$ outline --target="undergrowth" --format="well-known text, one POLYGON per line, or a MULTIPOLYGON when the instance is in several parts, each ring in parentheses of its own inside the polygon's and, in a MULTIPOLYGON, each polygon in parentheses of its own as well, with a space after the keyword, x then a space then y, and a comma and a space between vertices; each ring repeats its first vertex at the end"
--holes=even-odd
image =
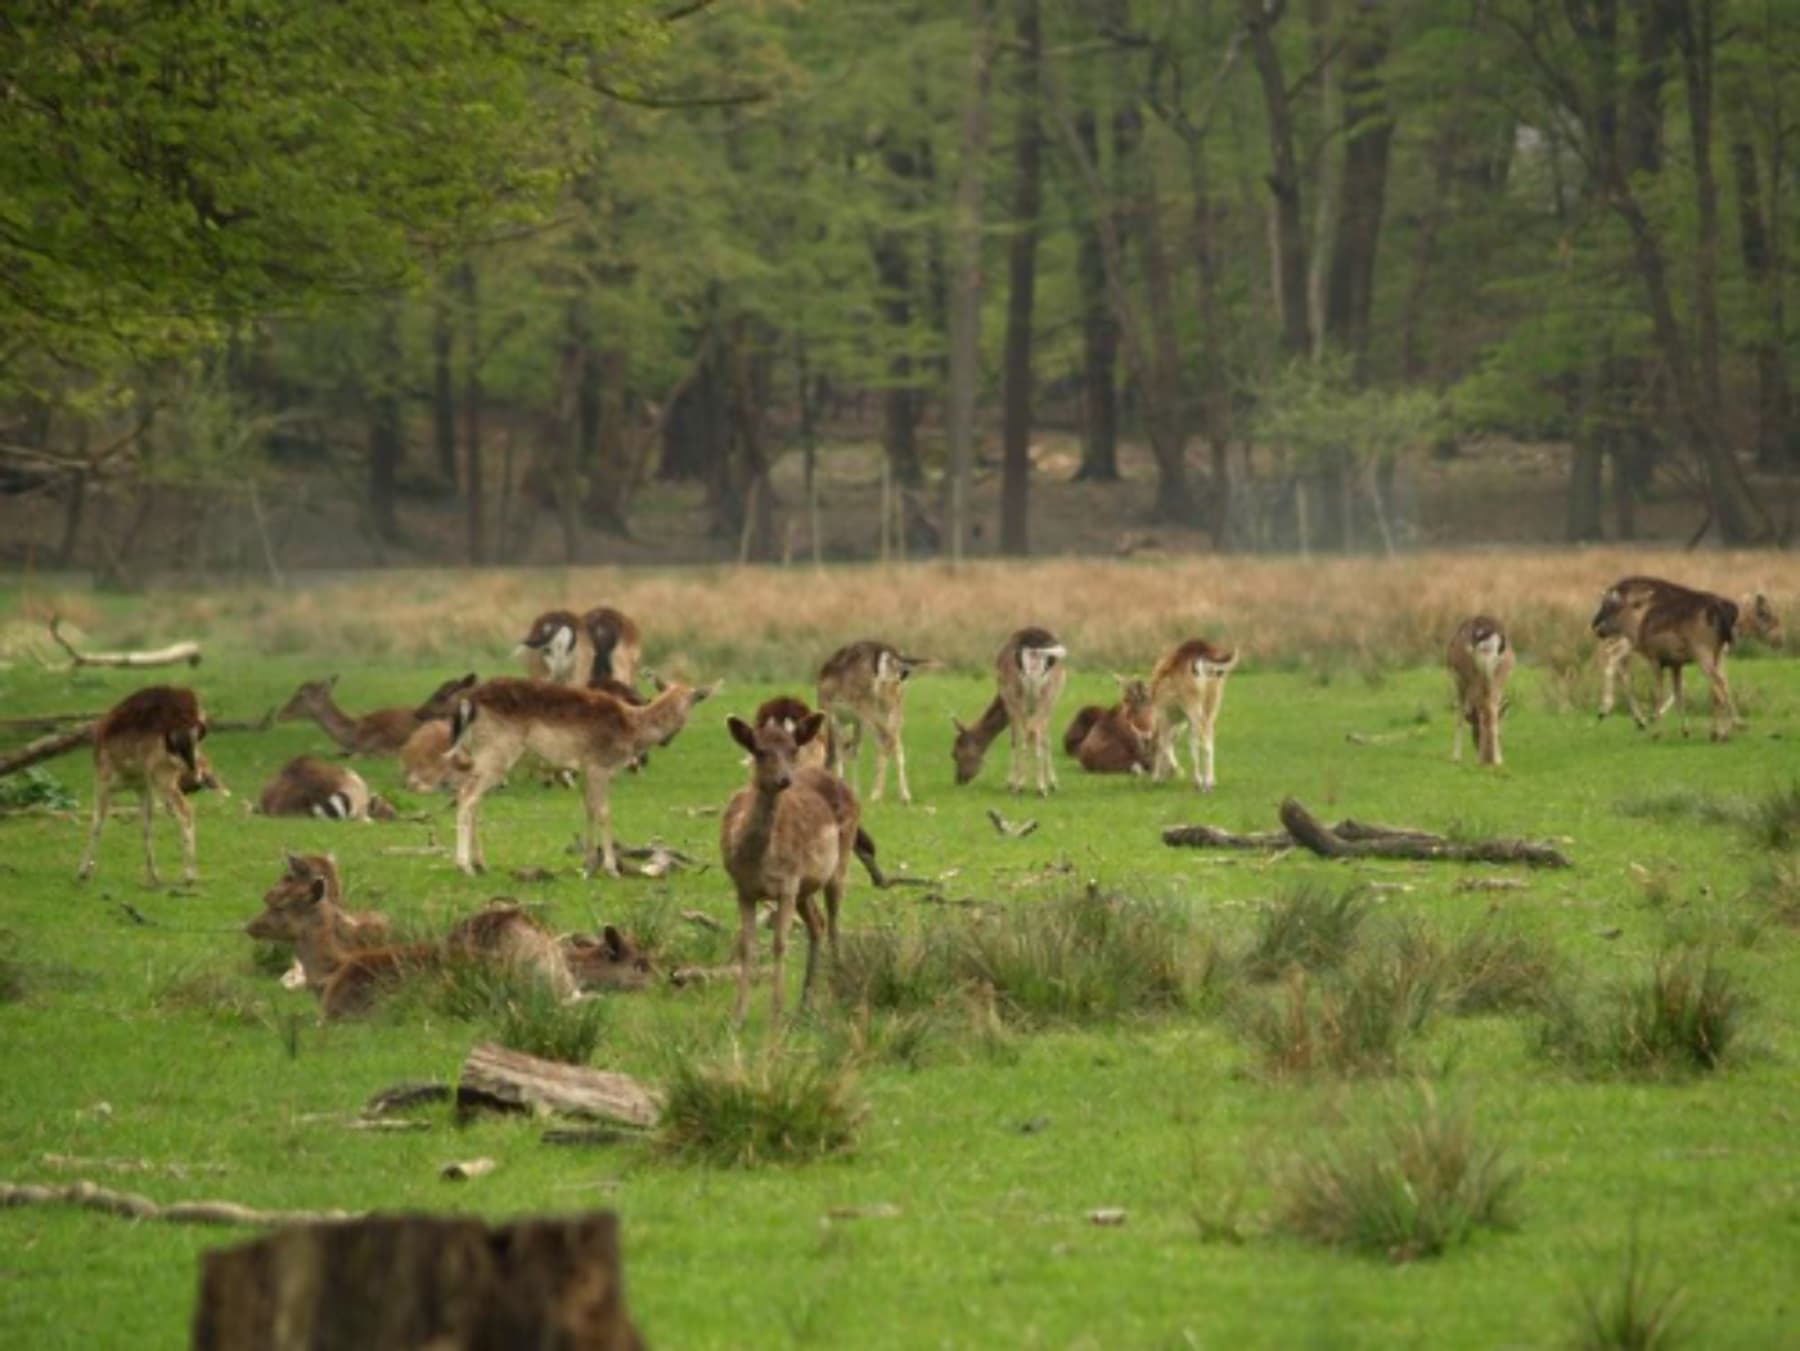
POLYGON ((678 1065, 669 1083, 657 1136, 659 1149, 673 1158, 725 1167, 751 1168, 767 1164, 801 1163, 851 1152, 867 1114, 853 1071, 846 1065, 777 1048, 747 1066, 739 1054, 714 1063, 691 1060, 678 1065))
POLYGON ((1567 997, 1546 1013, 1538 1028, 1538 1050, 1548 1058, 1584 1073, 1650 1076, 1713 1071, 1723 1064, 1740 1034, 1749 1003, 1729 970, 1718 965, 1711 954, 1689 950, 1667 952, 1657 957, 1648 973, 1616 984, 1595 1003, 1567 997))

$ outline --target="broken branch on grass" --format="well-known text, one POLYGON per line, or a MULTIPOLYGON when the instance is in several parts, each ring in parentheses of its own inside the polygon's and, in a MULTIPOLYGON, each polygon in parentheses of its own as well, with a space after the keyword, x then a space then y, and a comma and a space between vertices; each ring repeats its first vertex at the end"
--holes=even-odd
POLYGON ((1329 858, 1371 857, 1424 861, 1452 861, 1525 864, 1536 867, 1568 867, 1569 859, 1548 843, 1509 839, 1459 841, 1417 828, 1371 824, 1348 819, 1327 827, 1291 797, 1284 802, 1279 813, 1285 830, 1239 834, 1204 824, 1169 827, 1162 832, 1163 843, 1172 847, 1192 847, 1255 851, 1277 851, 1298 846, 1329 858))
POLYGON ((253 1209, 233 1202, 213 1200, 159 1204, 143 1195, 104 1188, 90 1181, 84 1180, 61 1186, 0 1182, 0 1208, 40 1205, 64 1205, 99 1211, 133 1220, 163 1220, 178 1223, 187 1223, 275 1227, 287 1225, 341 1222, 361 1218, 361 1213, 339 1210, 309 1211, 267 1211, 253 1209))
POLYGON ((1007 838, 1024 838, 1038 829, 1038 822, 1034 817, 1021 822, 1009 822, 995 809, 989 808, 985 814, 998 833, 1007 838))
POLYGON ((52 616, 48 626, 51 637, 69 656, 74 667, 93 666, 119 668, 149 668, 181 664, 197 666, 201 659, 200 645, 192 640, 184 640, 159 649, 111 653, 83 653, 71 645, 60 633, 60 616, 52 616))

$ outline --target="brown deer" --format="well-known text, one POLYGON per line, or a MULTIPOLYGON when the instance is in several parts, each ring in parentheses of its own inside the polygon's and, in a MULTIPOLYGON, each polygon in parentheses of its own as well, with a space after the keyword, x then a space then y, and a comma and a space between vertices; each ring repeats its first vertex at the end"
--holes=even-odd
POLYGON ((610 787, 612 776, 654 747, 668 743, 684 727, 694 705, 714 693, 718 684, 699 688, 674 683, 643 707, 634 707, 604 693, 521 679, 503 678, 488 681, 463 696, 452 723, 453 752, 470 765, 458 794, 456 862, 470 876, 486 867, 477 824, 480 801, 528 751, 551 764, 577 766, 583 771, 586 814, 585 840, 591 856, 598 836, 600 866, 611 876, 619 875, 611 822, 610 787))
POLYGON ((869 801, 879 801, 884 794, 889 761, 896 765, 899 799, 909 806, 912 800, 907 780, 902 732, 906 680, 916 671, 930 664, 928 659, 903 655, 890 644, 875 640, 861 640, 838 649, 822 665, 818 681, 818 703, 831 722, 827 744, 831 770, 857 787, 861 740, 865 727, 876 741, 876 761, 869 801), (847 760, 851 767, 847 776, 843 767, 847 760))
POLYGON ((583 990, 636 990, 646 988, 658 978, 657 967, 651 955, 643 950, 629 937, 609 924, 597 938, 587 935, 569 935, 560 940, 564 959, 577 985, 583 990))
POLYGON ((443 683, 417 708, 385 708, 356 718, 337 707, 332 696, 339 677, 335 674, 325 679, 304 682, 275 716, 279 721, 310 718, 319 723, 342 750, 352 754, 394 754, 400 750, 423 722, 448 716, 459 696, 477 684, 477 676, 472 673, 443 683))
POLYGON ((1505 702, 1505 689, 1515 665, 1515 653, 1499 622, 1486 615, 1478 615, 1462 621, 1449 641, 1446 658, 1453 680, 1456 706, 1453 728, 1453 760, 1461 761, 1465 722, 1474 735, 1480 765, 1502 765, 1503 759, 1500 731, 1505 702))
POLYGON ((1078 760, 1084 770, 1091 773, 1148 773, 1154 765, 1156 716, 1148 681, 1116 675, 1121 688, 1121 700, 1110 708, 1089 704, 1078 711, 1062 739, 1065 751, 1078 760))
POLYGON ((123 788, 137 793, 140 803, 146 877, 151 884, 161 884, 152 849, 153 803, 159 798, 179 825, 184 859, 183 881, 197 881, 197 842, 193 812, 184 794, 184 783, 196 788, 219 785, 200 749, 208 727, 197 697, 191 689, 161 685, 143 688, 126 697, 99 720, 94 729, 95 794, 91 828, 78 871, 80 880, 91 878, 96 868, 99 842, 114 794, 123 788))
POLYGON ((1066 649, 1047 630, 1030 626, 1012 634, 996 656, 997 695, 973 727, 951 718, 958 732, 953 748, 957 784, 968 784, 980 770, 987 748, 1003 728, 1011 731, 1012 752, 1007 786, 1016 793, 1023 790, 1025 767, 1021 760, 1021 749, 1035 763, 1037 792, 1042 796, 1058 787, 1049 747, 1049 722, 1066 680, 1066 649))
POLYGON ((264 789, 258 803, 262 816, 306 816, 336 820, 392 820, 397 815, 392 805, 371 792, 365 780, 353 770, 304 754, 287 762, 264 789))
POLYGON ((288 873, 264 896, 264 910, 244 927, 247 935, 261 940, 292 943, 309 987, 319 994, 323 1018, 328 1020, 365 1010, 377 994, 416 974, 455 960, 486 961, 539 976, 560 998, 573 998, 577 988, 560 943, 543 924, 514 903, 493 902, 454 926, 442 944, 387 945, 385 917, 348 915, 340 906, 341 882, 330 856, 289 857, 288 873))
POLYGON ((721 823, 721 849, 725 867, 736 887, 740 924, 736 955, 739 973, 735 1020, 741 1026, 746 1018, 757 947, 756 924, 758 902, 768 898, 778 905, 772 931, 772 1017, 780 1019, 783 1001, 783 964, 788 930, 797 912, 806 926, 808 951, 801 1001, 803 1008, 811 994, 821 937, 827 935, 835 957, 847 867, 859 832, 860 809, 854 793, 842 780, 822 769, 795 767, 796 751, 819 735, 825 723, 824 712, 814 712, 791 735, 779 721, 755 728, 735 717, 728 719, 729 734, 752 756, 751 782, 730 800, 721 823), (823 891, 826 913, 822 920, 814 895, 823 891))
MULTIPOLYGON (((791 696, 776 696, 759 705, 751 721, 752 728, 759 729, 768 724, 780 724, 791 737, 796 734, 800 725, 812 716, 813 710, 801 699, 791 696)), ((810 739, 797 749, 795 767, 830 768, 830 754, 833 730, 828 719, 823 733, 810 739)))
POLYGON ((628 686, 635 684, 641 652, 640 632, 634 621, 613 607, 599 606, 579 616, 567 609, 550 610, 537 617, 516 651, 524 656, 529 677, 578 687, 595 680, 614 679, 628 686))
POLYGON ((421 723, 401 748, 399 754, 404 786, 411 792, 426 793, 458 790, 466 772, 451 754, 451 724, 449 718, 438 718, 421 723))
MULTIPOLYGON (((1712 739, 1727 740, 1732 727, 1740 722, 1725 673, 1725 660, 1736 634, 1741 612, 1736 601, 1649 578, 1626 578, 1606 592, 1591 625, 1601 639, 1630 638, 1633 649, 1651 662, 1656 674, 1654 720, 1660 720, 1671 701, 1679 707, 1682 735, 1688 734, 1682 687, 1682 671, 1687 662, 1697 663, 1708 678, 1712 697, 1712 739), (1673 693, 1669 702, 1662 701, 1662 672, 1672 673, 1673 693)), ((1634 700, 1630 698, 1634 719, 1640 728, 1647 725, 1634 700)))
MULTIPOLYGON (((1615 705, 1615 685, 1624 676, 1627 704, 1637 726, 1643 729, 1648 722, 1636 699, 1627 668, 1636 647, 1633 634, 1624 630, 1640 619, 1649 605, 1660 599, 1705 597, 1709 595, 1659 578, 1634 576, 1619 579, 1603 597, 1601 612, 1613 611, 1608 627, 1618 626, 1620 631, 1602 637, 1602 690, 1599 718, 1609 717, 1615 705)), ((1739 601, 1733 641, 1742 636, 1759 637, 1775 646, 1783 645, 1785 637, 1781 618, 1763 592, 1757 589, 1739 601)), ((1646 656, 1652 663, 1654 686, 1653 718, 1659 721, 1680 696, 1680 666, 1675 667, 1674 689, 1666 700, 1662 696, 1663 664, 1646 656)), ((1597 633, 1603 621, 1598 613, 1594 623, 1597 633)))
POLYGON ((1158 781, 1171 774, 1180 775, 1180 764, 1174 748, 1175 726, 1178 716, 1186 725, 1192 782, 1197 791, 1210 792, 1215 786, 1215 736, 1226 678, 1237 666, 1239 653, 1202 638, 1192 638, 1179 643, 1159 660, 1151 675, 1151 696, 1156 714, 1156 748, 1154 776, 1158 781))

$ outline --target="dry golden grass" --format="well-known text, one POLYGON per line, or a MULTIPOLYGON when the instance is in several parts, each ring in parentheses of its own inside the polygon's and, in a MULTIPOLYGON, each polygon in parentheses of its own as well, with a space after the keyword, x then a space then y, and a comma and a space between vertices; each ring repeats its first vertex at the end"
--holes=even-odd
MULTIPOLYGON (((1604 587, 1621 575, 1644 571, 1735 596, 1761 587, 1786 616, 1800 599, 1800 555, 1768 553, 1679 553, 1608 549, 1538 553, 1436 554, 1312 560, 1209 556, 1161 560, 1067 560, 974 563, 957 572, 937 563, 814 570, 806 566, 631 571, 619 569, 387 572, 301 583, 285 592, 250 588, 168 596, 157 602, 155 620, 175 636, 244 635, 259 650, 415 660, 506 653, 542 609, 616 604, 640 621, 651 666, 673 673, 809 678, 828 651, 857 636, 878 636, 956 667, 984 670, 1011 629, 1037 623, 1057 632, 1083 669, 1144 670, 1173 641, 1200 634, 1239 645, 1246 666, 1324 665, 1351 672, 1440 660, 1444 641, 1462 617, 1483 610, 1503 620, 1521 651, 1558 671, 1587 662, 1594 645, 1587 625, 1604 587)), ((24 600, 22 618, 71 613, 97 626, 96 644, 115 641, 85 596, 36 594, 24 600)))

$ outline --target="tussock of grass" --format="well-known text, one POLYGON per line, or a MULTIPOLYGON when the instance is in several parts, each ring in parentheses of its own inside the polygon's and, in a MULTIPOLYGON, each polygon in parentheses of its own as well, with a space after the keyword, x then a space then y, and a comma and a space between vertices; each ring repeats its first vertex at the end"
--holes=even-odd
POLYGON ((1792 851, 1800 841, 1800 781, 1793 781, 1785 786, 1767 791, 1752 804, 1747 826, 1754 840, 1764 848, 1774 851, 1792 851))
POLYGON ((1294 967, 1277 997, 1251 1004, 1240 1018, 1242 1030, 1261 1053, 1266 1070, 1278 1076, 1327 1074, 1357 1076, 1393 1073, 1400 1069, 1403 1046, 1428 1022, 1436 997, 1436 986, 1427 974, 1398 959, 1370 958, 1341 974, 1316 977, 1294 967))
POLYGON ((1665 1282, 1643 1250, 1634 1227, 1622 1268, 1613 1278, 1581 1289, 1575 1329, 1569 1344, 1578 1351, 1667 1351, 1678 1343, 1681 1309, 1685 1292, 1679 1284, 1665 1282))
POLYGON ((1467 929, 1458 936, 1446 953, 1448 1005, 1455 1014, 1470 1015, 1536 1010, 1550 1006, 1556 999, 1561 968, 1553 945, 1546 940, 1529 937, 1504 924, 1481 923, 1467 929))
POLYGON ((1647 975, 1614 988, 1596 1009, 1568 1000, 1551 1010, 1540 1027, 1538 1041, 1541 1052, 1584 1073, 1642 1075, 1711 1071, 1721 1066, 1740 1031, 1748 1002, 1729 971, 1717 965, 1710 954, 1688 951, 1662 954, 1647 975))
POLYGON ((1735 795, 1724 795, 1684 786, 1669 786, 1644 791, 1619 799, 1614 805, 1619 814, 1635 819, 1644 819, 1662 822, 1689 821, 1702 824, 1740 826, 1749 825, 1756 807, 1749 799, 1735 795))
POLYGON ((1070 894, 1039 903, 1014 905, 975 924, 916 932, 891 927, 847 936, 829 977, 840 1002, 873 1010, 916 1013, 965 1001, 977 991, 1007 1023, 1017 1026, 1103 1023, 1124 1017, 1197 1009, 1216 999, 1227 966, 1212 941, 1192 935, 1186 915, 1172 905, 1129 898, 1070 894))
POLYGON ((1479 1228, 1508 1228, 1520 1173, 1506 1162, 1503 1148, 1485 1139, 1467 1106, 1443 1106, 1428 1086, 1422 1084, 1409 1094, 1395 1096, 1372 1125, 1332 1141, 1296 1162, 1279 1182, 1280 1223, 1290 1232, 1312 1241, 1382 1256, 1397 1262, 1434 1256, 1467 1240, 1479 1228))
POLYGON ((852 1072, 844 1066, 777 1050, 748 1067, 739 1056, 712 1065, 690 1061, 678 1067, 668 1085, 657 1140, 662 1151, 684 1161, 745 1168, 774 1163, 801 1163, 851 1152, 867 1112, 852 1072))
POLYGON ((524 981, 502 1001, 493 1036, 499 1044, 510 1049, 549 1060, 578 1065, 590 1063, 608 1026, 608 1005, 601 999, 566 1000, 545 982, 536 979, 524 981))
POLYGON ((0 779, 0 814, 38 808, 51 810, 74 811, 79 805, 75 795, 45 768, 34 766, 0 779))
POLYGON ((1294 967, 1312 971, 1331 970, 1341 965, 1354 947, 1368 908, 1364 893, 1357 887, 1334 894, 1325 888, 1307 884, 1292 889, 1263 912, 1256 935, 1243 960, 1245 972, 1252 980, 1265 981, 1277 979, 1294 967))
POLYGON ((1789 858, 1780 861, 1761 873, 1751 884, 1748 896, 1761 916, 1790 928, 1800 928, 1800 858, 1789 858))

